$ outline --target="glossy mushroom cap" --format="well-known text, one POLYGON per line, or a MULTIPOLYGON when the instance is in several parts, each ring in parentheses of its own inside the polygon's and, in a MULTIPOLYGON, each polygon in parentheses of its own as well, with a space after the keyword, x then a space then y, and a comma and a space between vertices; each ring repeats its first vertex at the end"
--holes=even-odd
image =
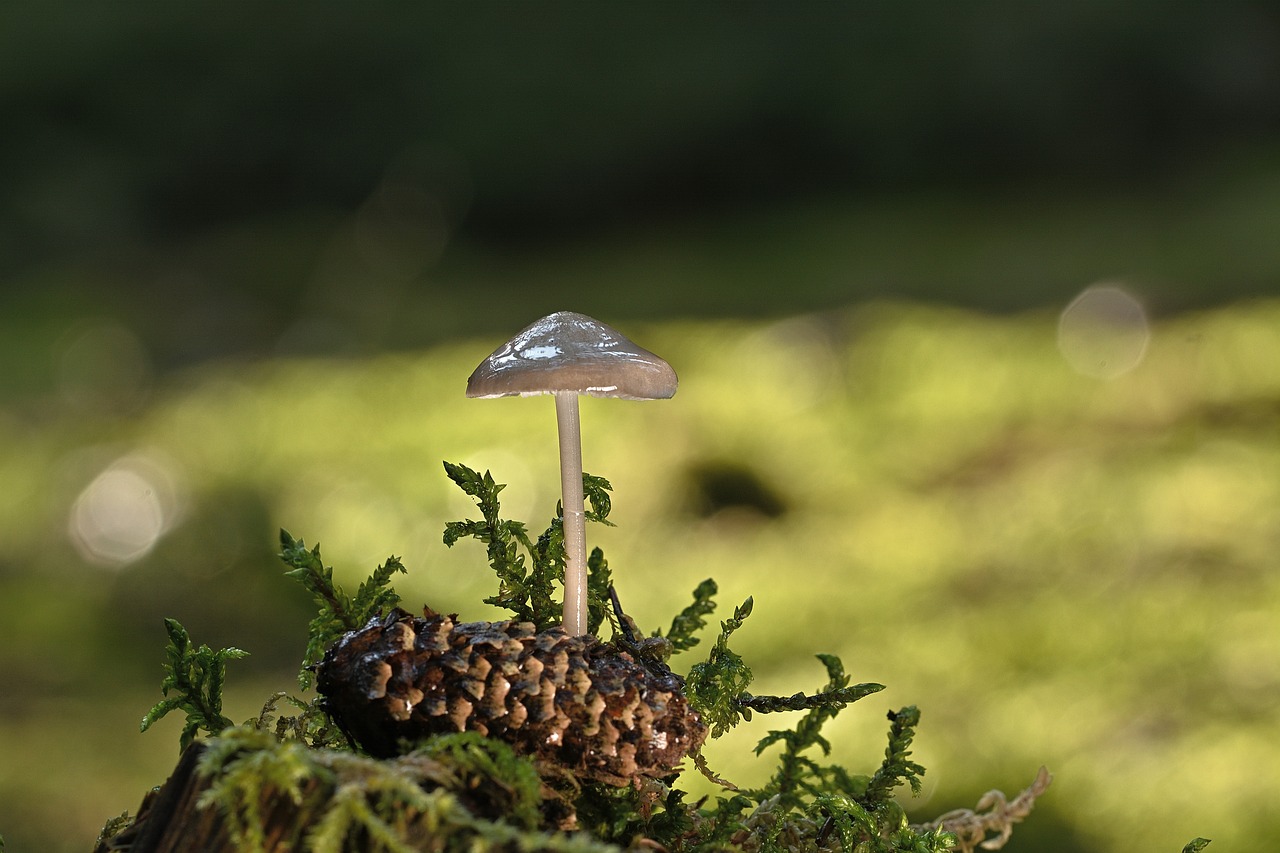
POLYGON ((534 322, 496 350, 478 366, 468 380, 466 396, 476 398, 572 392, 593 396, 632 399, 661 399, 673 397, 677 387, 677 375, 666 361, 637 345, 612 328, 585 315, 573 312, 557 312, 534 322))

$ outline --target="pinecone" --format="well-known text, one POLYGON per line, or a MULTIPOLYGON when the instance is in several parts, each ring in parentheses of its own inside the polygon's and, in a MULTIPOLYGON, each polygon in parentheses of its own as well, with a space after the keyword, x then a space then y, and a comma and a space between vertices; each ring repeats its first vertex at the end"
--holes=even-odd
POLYGON ((591 636, 568 636, 560 627, 538 633, 530 622, 455 622, 456 615, 439 615, 427 608, 421 618, 397 609, 340 639, 317 667, 317 690, 327 698, 331 715, 368 753, 382 758, 397 754, 403 744, 430 734, 471 730, 507 741, 519 752, 568 768, 579 776, 622 786, 640 776, 659 777, 673 773, 681 760, 704 741, 708 729, 685 699, 682 680, 660 663, 638 661, 630 652, 591 636))

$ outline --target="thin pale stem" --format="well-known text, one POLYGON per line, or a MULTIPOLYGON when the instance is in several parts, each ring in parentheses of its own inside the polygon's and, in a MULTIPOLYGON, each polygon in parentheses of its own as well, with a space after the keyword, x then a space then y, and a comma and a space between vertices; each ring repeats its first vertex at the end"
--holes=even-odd
POLYGON ((585 516, 578 395, 572 391, 555 393, 560 454, 564 541, 566 550, 563 627, 572 637, 587 633, 587 576, 585 534, 585 516))

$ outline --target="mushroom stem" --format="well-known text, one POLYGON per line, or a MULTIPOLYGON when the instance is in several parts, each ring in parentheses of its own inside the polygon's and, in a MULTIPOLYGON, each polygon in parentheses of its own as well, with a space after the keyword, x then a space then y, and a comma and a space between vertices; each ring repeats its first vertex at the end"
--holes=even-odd
POLYGON ((563 627, 571 637, 587 633, 587 571, 585 549, 585 515, 578 394, 571 391, 559 391, 555 393, 561 470, 563 525, 565 551, 563 627))

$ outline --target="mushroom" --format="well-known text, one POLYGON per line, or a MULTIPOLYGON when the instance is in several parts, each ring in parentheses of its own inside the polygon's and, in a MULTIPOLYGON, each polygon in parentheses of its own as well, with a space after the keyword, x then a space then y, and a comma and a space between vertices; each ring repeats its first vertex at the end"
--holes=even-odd
POLYGON ((468 379, 466 396, 477 398, 555 394, 560 455, 564 541, 566 550, 563 628, 572 636, 587 632, 585 517, 578 394, 639 400, 671 398, 677 389, 677 375, 665 360, 638 346, 612 328, 581 313, 557 311, 527 326, 483 361, 468 379))

